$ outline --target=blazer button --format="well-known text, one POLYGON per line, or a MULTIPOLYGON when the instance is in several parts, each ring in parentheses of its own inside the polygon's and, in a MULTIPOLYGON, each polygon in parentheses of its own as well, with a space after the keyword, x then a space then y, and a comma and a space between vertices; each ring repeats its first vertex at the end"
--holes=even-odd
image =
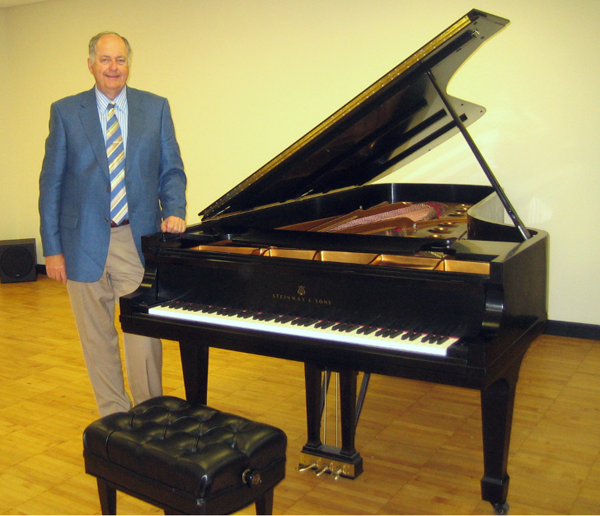
POLYGON ((105 218, 105 222, 110 222, 109 218, 105 218))

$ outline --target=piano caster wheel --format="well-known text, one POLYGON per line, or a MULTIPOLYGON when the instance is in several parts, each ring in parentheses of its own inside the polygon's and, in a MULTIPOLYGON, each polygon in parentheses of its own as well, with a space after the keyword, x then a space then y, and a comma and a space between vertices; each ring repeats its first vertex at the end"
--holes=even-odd
POLYGON ((493 508, 495 516, 496 515, 507 515, 509 511, 509 504, 506 502, 503 503, 493 504, 493 508))

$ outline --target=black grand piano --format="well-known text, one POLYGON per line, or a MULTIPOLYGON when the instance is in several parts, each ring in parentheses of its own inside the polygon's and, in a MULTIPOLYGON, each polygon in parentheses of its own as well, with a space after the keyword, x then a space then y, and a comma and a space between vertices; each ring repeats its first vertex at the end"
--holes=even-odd
POLYGON ((355 446, 355 431, 369 375, 381 374, 476 389, 481 392, 484 459, 482 498, 492 503, 495 513, 506 513, 509 478, 507 464, 515 392, 520 365, 531 342, 543 331, 547 317, 546 308, 548 234, 524 226, 465 127, 483 115, 485 108, 446 95, 446 86, 457 69, 482 44, 509 21, 474 9, 202 212, 201 222, 180 235, 153 234, 142 239, 147 271, 139 290, 121 299, 121 322, 123 331, 179 341, 187 396, 191 402, 206 403, 209 347, 214 347, 304 362, 308 436, 299 461, 304 467, 325 468, 351 479, 362 473, 363 461, 355 446), (448 184, 385 184, 379 180, 456 134, 462 134, 491 186, 448 184), (325 380, 330 371, 339 374, 341 390, 342 447, 322 444, 320 434, 325 380), (364 373, 362 389, 357 385, 360 372, 364 373))

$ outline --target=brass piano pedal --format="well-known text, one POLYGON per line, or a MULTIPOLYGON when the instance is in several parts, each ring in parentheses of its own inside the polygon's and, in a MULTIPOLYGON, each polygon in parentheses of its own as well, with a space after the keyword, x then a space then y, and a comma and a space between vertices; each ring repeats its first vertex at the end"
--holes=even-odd
POLYGON ((317 462, 313 462, 307 465, 301 464, 298 465, 297 470, 300 472, 302 472, 313 469, 315 470, 318 469, 318 465, 317 462))
POLYGON ((339 467, 337 470, 333 471, 332 472, 334 480, 339 480, 344 471, 343 467, 339 467))
POLYGON ((331 473, 333 477, 336 481, 340 479, 345 472, 344 468, 338 464, 331 462, 320 467, 317 462, 311 462, 309 465, 299 464, 296 471, 302 472, 310 470, 314 470, 316 477, 319 477, 326 473, 331 473))
POLYGON ((330 464, 328 465, 326 465, 316 471, 315 474, 316 477, 319 477, 325 473, 329 473, 332 471, 330 467, 332 465, 330 464))
POLYGON ((331 473, 334 479, 344 478, 353 479, 362 473, 362 459, 358 453, 353 456, 349 457, 341 455, 338 450, 322 444, 319 448, 311 449, 311 453, 305 448, 300 457, 298 471, 315 470, 316 476, 321 476, 325 473, 331 473))

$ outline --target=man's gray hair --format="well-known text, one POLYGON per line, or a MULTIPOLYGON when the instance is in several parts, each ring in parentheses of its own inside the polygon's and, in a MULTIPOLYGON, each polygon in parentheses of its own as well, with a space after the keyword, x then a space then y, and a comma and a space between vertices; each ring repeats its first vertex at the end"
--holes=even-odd
POLYGON ((116 32, 106 31, 107 32, 102 32, 92 37, 89 43, 89 57, 93 64, 94 62, 97 50, 97 45, 99 40, 104 36, 109 35, 113 35, 118 37, 122 39, 125 44, 127 52, 127 59, 128 65, 131 64, 132 51, 129 43, 127 39, 116 32))

